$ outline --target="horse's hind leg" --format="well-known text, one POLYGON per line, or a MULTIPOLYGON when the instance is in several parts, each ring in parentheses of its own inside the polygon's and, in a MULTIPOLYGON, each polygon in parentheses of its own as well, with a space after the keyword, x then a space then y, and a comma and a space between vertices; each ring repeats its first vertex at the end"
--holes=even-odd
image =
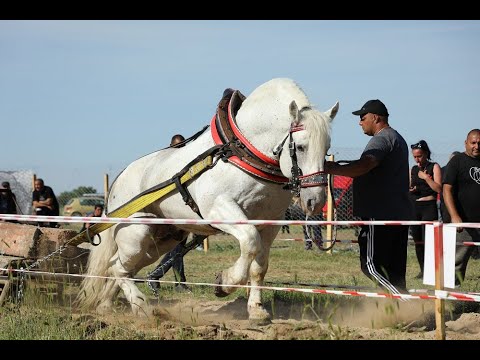
POLYGON ((119 226, 115 237, 118 247, 117 253, 111 259, 112 264, 109 270, 110 275, 116 278, 115 284, 115 288, 112 288, 112 294, 118 291, 118 287, 122 289, 126 298, 131 305, 132 311, 135 315, 148 315, 148 304, 146 296, 141 292, 130 277, 134 276, 137 272, 147 264, 157 260, 158 256, 154 258, 145 259, 148 254, 148 250, 151 246, 155 238, 154 226, 149 225, 130 225, 122 227, 119 226))

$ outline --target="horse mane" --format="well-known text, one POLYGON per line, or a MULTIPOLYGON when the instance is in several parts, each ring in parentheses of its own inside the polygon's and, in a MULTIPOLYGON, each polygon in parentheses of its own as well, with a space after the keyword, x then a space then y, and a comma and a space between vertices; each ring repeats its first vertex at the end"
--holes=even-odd
POLYGON ((305 119, 304 124, 305 128, 308 132, 309 136, 309 148, 314 151, 309 151, 309 158, 317 157, 319 153, 320 154, 327 151, 330 147, 330 143, 331 123, 325 114, 326 113, 321 112, 314 108, 308 107, 301 112, 305 119))
MULTIPOLYGON (((310 161, 320 153, 326 152, 330 146, 331 123, 325 113, 318 110, 311 103, 304 91, 295 81, 289 78, 274 78, 255 89, 247 98, 247 101, 261 103, 264 101, 271 101, 272 96, 276 98, 279 106, 284 106, 287 110, 291 100, 295 101, 303 116, 303 123, 309 134, 309 147, 314 151, 309 151, 310 161)), ((291 124, 286 124, 285 132, 291 124)))

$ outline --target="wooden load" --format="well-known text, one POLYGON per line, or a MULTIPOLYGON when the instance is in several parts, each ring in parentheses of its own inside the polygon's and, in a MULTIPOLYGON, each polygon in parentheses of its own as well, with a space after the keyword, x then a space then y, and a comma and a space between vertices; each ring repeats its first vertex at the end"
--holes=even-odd
MULTIPOLYGON (((57 294, 62 293, 64 278, 57 274, 81 274, 85 271, 91 244, 81 243, 79 247, 68 245, 60 252, 54 252, 77 234, 74 230, 40 227, 33 225, 21 224, 9 222, 0 222, 0 268, 9 270, 0 270, 0 307, 9 294, 14 295, 18 286, 18 273, 10 270, 30 267, 31 271, 38 270, 49 274, 27 274, 27 279, 33 278, 37 287, 39 283, 53 281, 57 294)), ((69 282, 77 282, 82 278, 69 278, 69 282)))
MULTIPOLYGON (((33 225, 29 225, 5 222, 0 222, 0 255, 4 257, 6 256, 19 257, 31 262, 44 259, 48 255, 54 252, 77 234, 77 232, 73 230, 39 227, 33 225)), ((82 273, 86 266, 88 255, 90 250, 86 248, 67 245, 65 249, 44 261, 40 261, 37 268, 44 271, 70 273, 82 273)))

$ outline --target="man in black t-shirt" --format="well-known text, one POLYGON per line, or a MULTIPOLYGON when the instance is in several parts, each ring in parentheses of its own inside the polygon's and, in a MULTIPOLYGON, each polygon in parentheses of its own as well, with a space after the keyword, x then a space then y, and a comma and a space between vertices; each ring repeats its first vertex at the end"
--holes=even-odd
MULTIPOLYGON (((443 195, 446 207, 450 216, 450 223, 465 223, 469 222, 480 223, 480 129, 474 129, 469 132, 465 141, 465 152, 455 156, 449 161, 443 183, 443 195)), ((474 246, 466 246, 460 245, 456 247, 455 266, 456 275, 455 284, 458 287, 465 277, 466 270, 469 259, 474 250, 474 246)), ((457 241, 462 243, 465 242, 480 242, 480 228, 463 228, 459 227, 457 230, 457 241)))
MULTIPOLYGON (((441 191, 440 194, 440 214, 441 218, 440 218, 442 222, 446 223, 450 222, 450 217, 447 210, 443 196, 443 191, 441 191)), ((446 165, 441 168, 442 178, 442 185, 444 181, 448 163, 446 165)), ((455 156, 462 153, 459 151, 454 151, 450 154, 449 161, 455 156)))
MULTIPOLYGON (((59 216, 59 204, 55 195, 51 187, 44 185, 43 179, 36 179, 35 181, 34 190, 32 194, 32 204, 36 215, 59 216)), ((57 222, 51 222, 46 225, 39 223, 40 227, 42 225, 52 227, 58 227, 57 222)))
MULTIPOLYGON (((408 160, 409 154, 407 145, 403 137, 389 125, 389 114, 385 105, 378 98, 366 102, 361 109, 352 113, 360 117, 359 124, 365 134, 372 137, 363 152, 360 158, 345 165, 329 161, 325 162, 325 172, 336 175, 353 177, 353 215, 369 221, 380 220, 413 220, 413 211, 411 202, 409 198, 409 165, 408 160)), ((406 274, 408 231, 408 225, 392 226, 367 224, 363 226, 358 239, 360 251, 360 262, 363 273, 384 289, 394 294, 407 293, 406 284, 406 274)))

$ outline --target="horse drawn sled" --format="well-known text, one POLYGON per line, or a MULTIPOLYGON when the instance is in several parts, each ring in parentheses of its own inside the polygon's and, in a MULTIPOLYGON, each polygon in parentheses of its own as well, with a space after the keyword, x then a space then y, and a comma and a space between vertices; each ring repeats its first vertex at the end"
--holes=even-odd
POLYGON ((41 292, 49 294, 62 295, 65 282, 76 282, 75 278, 64 274, 79 274, 86 268, 89 252, 88 245, 73 246, 65 244, 78 233, 73 230, 43 227, 35 225, 6 222, 0 222, 0 307, 6 300, 15 301, 20 300, 27 286, 35 286, 41 292), (24 272, 17 270, 30 270, 24 272))

